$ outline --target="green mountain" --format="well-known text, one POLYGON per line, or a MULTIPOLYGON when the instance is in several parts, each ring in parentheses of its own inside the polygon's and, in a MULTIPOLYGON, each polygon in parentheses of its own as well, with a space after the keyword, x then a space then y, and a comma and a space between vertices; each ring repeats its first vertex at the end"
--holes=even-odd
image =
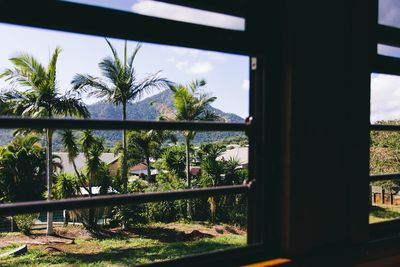
MULTIPOLYGON (((127 119, 132 120, 150 120, 154 121, 158 120, 159 112, 153 103, 160 103, 173 110, 173 103, 171 90, 165 90, 153 96, 144 99, 136 103, 129 104, 127 108, 127 119)), ((88 106, 92 119, 121 119, 121 106, 116 106, 106 102, 99 102, 88 106)), ((244 132, 199 132, 196 136, 194 143, 210 142, 237 136, 244 136, 244 132)), ((121 131, 95 131, 96 135, 103 137, 106 141, 107 147, 112 147, 116 141, 121 140, 122 136, 121 131)), ((210 110, 214 112, 221 117, 227 122, 234 122, 232 123, 244 122, 244 119, 237 115, 230 113, 226 113, 220 110, 210 106, 210 110)), ((0 129, 0 145, 4 145, 10 141, 12 137, 12 131, 10 130, 0 129)), ((58 136, 56 132, 54 139, 54 150, 61 150, 58 136)))

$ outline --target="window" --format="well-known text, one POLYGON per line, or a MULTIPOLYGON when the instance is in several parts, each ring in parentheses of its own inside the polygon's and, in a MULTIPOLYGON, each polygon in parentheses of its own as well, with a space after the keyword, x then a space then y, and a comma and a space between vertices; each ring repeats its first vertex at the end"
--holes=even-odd
MULTIPOLYGON (((243 83, 243 87, 250 87, 250 115, 246 122, 226 123, 222 122, 164 121, 108 120, 104 119, 92 120, 25 118, 4 117, 0 118, 0 127, 8 129, 23 128, 118 130, 128 129, 185 131, 190 130, 220 132, 241 132, 247 134, 249 142, 249 179, 245 184, 174 191, 139 194, 125 194, 87 198, 4 204, 0 205, 0 215, 11 215, 26 213, 124 205, 130 203, 141 203, 199 198, 206 198, 218 195, 246 195, 247 199, 247 247, 185 258, 177 261, 183 262, 233 262, 238 263, 272 255, 275 250, 266 237, 267 233, 275 232, 265 217, 266 197, 264 189, 266 185, 266 167, 262 160, 266 159, 265 144, 265 74, 263 58, 258 54, 256 49, 248 44, 248 38, 253 34, 247 31, 230 30, 173 21, 63 1, 47 1, 32 3, 22 3, 26 6, 21 10, 19 1, 1 1, 1 22, 5 23, 100 36, 107 36, 113 38, 148 42, 245 55, 252 58, 249 64, 250 80, 243 83)), ((236 16, 238 12, 226 13, 236 16)), ((246 7, 243 1, 242 9, 246 7)), ((215 7, 215 13, 220 10, 215 7)), ((203 64, 202 68, 208 68, 203 64)))
POLYGON ((399 133, 399 115, 398 98, 400 66, 399 55, 400 38, 399 37, 399 22, 396 15, 400 11, 400 6, 397 1, 385 0, 378 0, 379 9, 376 30, 376 52, 374 59, 373 72, 371 76, 371 119, 370 136, 371 140, 370 147, 370 196, 371 208, 370 213, 371 237, 376 238, 383 235, 392 235, 399 230, 398 220, 400 216, 398 199, 400 171, 398 168, 398 141, 396 141, 399 133))

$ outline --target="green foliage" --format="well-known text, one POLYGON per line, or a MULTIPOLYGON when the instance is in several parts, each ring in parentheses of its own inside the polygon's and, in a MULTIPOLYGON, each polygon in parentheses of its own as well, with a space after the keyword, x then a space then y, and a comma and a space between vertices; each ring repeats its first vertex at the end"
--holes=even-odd
MULTIPOLYGON (((178 221, 185 218, 185 201, 181 200, 177 200, 175 201, 164 201, 149 203, 146 204, 146 216, 150 221, 163 222, 169 222, 178 221)), ((184 189, 185 185, 183 181, 173 176, 164 174, 157 177, 157 182, 154 184, 150 184, 146 191, 149 192, 155 192, 174 191, 184 189)))
POLYGON ((76 177, 73 175, 67 174, 63 172, 60 173, 55 176, 55 184, 53 190, 53 194, 54 198, 58 199, 62 199, 69 198, 76 196, 77 194, 78 183, 76 177))
POLYGON ((35 220, 39 217, 39 214, 24 214, 22 215, 17 215, 13 217, 13 219, 15 222, 19 230, 23 233, 27 235, 29 235, 31 230, 32 225, 33 225, 35 220))
POLYGON ((44 178, 46 173, 45 162, 45 151, 38 143, 39 139, 34 135, 29 135, 25 137, 21 136, 17 136, 5 147, 0 147, 0 202, 12 202, 38 200, 41 199, 41 195, 44 190, 44 178))
MULTIPOLYGON (((370 151, 370 173, 373 174, 396 173, 400 173, 400 133, 396 132, 384 131, 372 131, 370 135, 371 140, 370 151)), ((383 187, 387 190, 391 190, 400 186, 400 182, 397 180, 388 180, 382 181, 373 182, 374 185, 383 187)), ((399 125, 400 121, 381 121, 377 124, 384 124, 399 125)))
POLYGON ((159 162, 159 173, 158 178, 159 180, 163 178, 163 171, 167 172, 171 175, 180 179, 185 179, 185 163, 186 159, 185 152, 185 148, 182 144, 177 146, 169 146, 164 149, 161 155, 161 159, 159 162))

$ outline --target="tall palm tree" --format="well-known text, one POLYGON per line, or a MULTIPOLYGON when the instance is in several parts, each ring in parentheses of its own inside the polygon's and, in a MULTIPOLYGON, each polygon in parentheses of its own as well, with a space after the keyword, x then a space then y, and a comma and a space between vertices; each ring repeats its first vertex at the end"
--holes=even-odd
MULTIPOLYGON (((127 42, 125 42, 123 59, 121 59, 112 44, 106 39, 106 41, 112 52, 112 57, 106 57, 98 64, 104 78, 102 79, 86 74, 76 74, 71 82, 74 89, 88 92, 89 96, 95 96, 101 98, 105 98, 111 103, 122 106, 122 120, 126 121, 126 112, 127 104, 139 100, 147 92, 153 89, 157 89, 168 88, 169 82, 164 78, 158 77, 158 73, 151 75, 140 81, 138 80, 133 63, 136 56, 141 47, 139 43, 128 58, 127 42)), ((124 128, 123 132, 122 145, 123 149, 122 158, 122 177, 124 193, 127 193, 127 144, 126 131, 124 128)))
MULTIPOLYGON (((56 67, 61 48, 57 47, 53 53, 46 69, 36 58, 28 54, 22 54, 16 57, 9 59, 15 67, 7 69, 0 74, 0 78, 4 78, 12 84, 21 86, 23 90, 19 91, 12 91, 5 94, 7 101, 11 107, 13 114, 23 116, 51 118, 55 116, 75 116, 85 118, 89 117, 89 112, 84 104, 80 99, 68 94, 62 94, 57 86, 56 73, 56 67)), ((46 143, 46 164, 47 194, 48 200, 51 200, 53 167, 52 160, 52 139, 54 130, 50 129, 45 129, 46 143)), ((47 234, 53 234, 53 223, 52 213, 48 211, 47 230, 47 234)))
POLYGON ((146 164, 147 168, 147 179, 150 180, 151 178, 151 174, 150 157, 160 154, 160 150, 162 143, 169 139, 175 142, 176 140, 175 136, 169 132, 157 131, 153 130, 147 131, 139 130, 141 131, 132 131, 128 133, 128 150, 135 150, 136 154, 137 153, 143 156, 141 160, 144 160, 146 164))
MULTIPOLYGON (((201 88, 206 85, 206 80, 194 80, 186 86, 181 84, 169 86, 173 94, 173 99, 174 111, 170 111, 166 106, 161 109, 161 113, 160 119, 163 120, 196 121, 213 121, 221 119, 221 118, 209 109, 210 104, 216 100, 216 97, 212 97, 208 94, 199 92, 201 88)), ((192 130, 182 131, 185 140, 186 160, 186 178, 187 188, 191 188, 190 162, 190 146, 193 139, 195 138, 196 132, 192 130)), ((191 218, 191 202, 187 201, 187 209, 188 217, 191 218)))

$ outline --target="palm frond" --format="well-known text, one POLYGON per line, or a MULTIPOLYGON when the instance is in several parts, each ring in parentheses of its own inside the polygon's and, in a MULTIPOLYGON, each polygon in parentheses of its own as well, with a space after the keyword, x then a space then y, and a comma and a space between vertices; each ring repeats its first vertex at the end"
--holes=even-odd
POLYGON ((51 103, 52 105, 52 114, 57 115, 74 116, 82 118, 88 118, 90 117, 90 113, 87 108, 86 104, 84 103, 79 99, 73 98, 62 97, 58 98, 53 98, 51 103))
POLYGON ((155 89, 164 89, 169 88, 170 82, 166 78, 160 77, 158 76, 159 72, 155 74, 147 77, 145 79, 138 83, 132 89, 127 96, 127 100, 130 101, 134 101, 139 99, 142 98, 142 97, 144 93, 148 93, 155 89))
POLYGON ((60 54, 62 50, 60 47, 56 47, 55 51, 54 51, 47 69, 47 79, 49 82, 49 87, 55 87, 56 83, 56 66, 59 55, 60 54))

